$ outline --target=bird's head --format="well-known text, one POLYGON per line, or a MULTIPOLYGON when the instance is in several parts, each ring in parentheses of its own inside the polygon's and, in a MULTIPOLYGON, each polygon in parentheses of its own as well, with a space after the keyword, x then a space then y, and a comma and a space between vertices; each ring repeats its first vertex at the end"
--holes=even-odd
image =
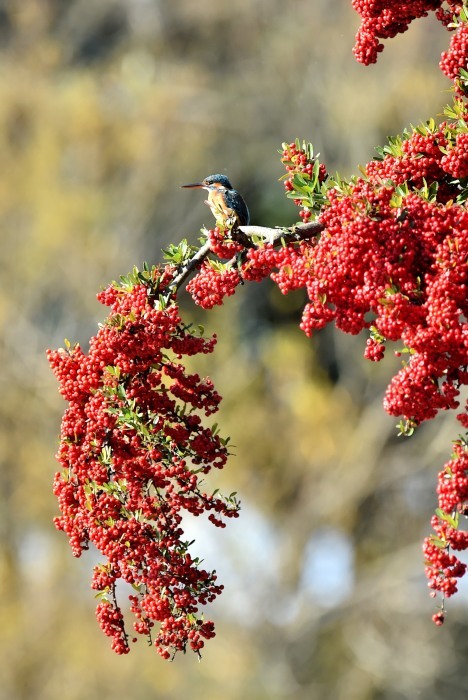
POLYGON ((201 188, 205 189, 209 191, 224 188, 222 189, 233 190, 232 186, 229 180, 225 175, 219 174, 214 174, 206 177, 199 183, 194 183, 182 185, 183 188, 201 188))

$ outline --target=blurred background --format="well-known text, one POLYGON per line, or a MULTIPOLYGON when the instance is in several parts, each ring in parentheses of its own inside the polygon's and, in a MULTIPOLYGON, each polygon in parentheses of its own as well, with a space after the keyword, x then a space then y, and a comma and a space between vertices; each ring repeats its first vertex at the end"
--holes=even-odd
POLYGON ((386 383, 399 365, 391 353, 377 366, 362 359, 365 339, 338 335, 328 328, 309 341, 297 328, 304 299, 301 294, 283 298, 270 282, 243 287, 222 307, 202 315, 184 296, 185 312, 220 337, 215 354, 194 363, 198 371, 211 375, 224 400, 219 416, 223 434, 231 434, 236 453, 215 484, 227 492, 237 491, 243 503, 242 517, 222 531, 187 519, 187 537, 197 539, 192 551, 218 572, 226 591, 206 615, 216 622, 218 636, 206 645, 201 664, 192 653, 165 663, 140 640, 127 657, 116 657, 94 618, 95 602, 89 584, 96 557, 91 551, 75 561, 64 535, 56 532, 51 521, 58 509, 51 491, 61 415, 65 407, 45 359, 45 350, 78 340, 84 348, 107 312, 94 297, 101 287, 142 262, 157 263, 162 248, 185 237, 195 243, 201 226, 212 222, 201 192, 181 191, 178 186, 216 172, 227 173, 248 202, 255 225, 292 225, 298 210, 284 197, 278 148, 297 137, 312 140, 329 170, 348 176, 373 156, 374 147, 406 126, 439 114, 451 97, 437 63, 449 36, 431 17, 415 23, 408 32, 389 43, 376 66, 365 68, 355 63, 351 50, 359 21, 348 0, 238 0, 234 3, 202 0, 0 0, 0 219, 2 229, 0 315, 1 333, 0 700, 237 699, 349 700, 466 699, 468 688, 468 586, 451 602, 446 625, 438 630, 430 620, 436 607, 427 594, 421 547, 435 504, 436 474, 448 457, 458 430, 453 416, 441 416, 409 439, 402 439, 381 405, 386 383))

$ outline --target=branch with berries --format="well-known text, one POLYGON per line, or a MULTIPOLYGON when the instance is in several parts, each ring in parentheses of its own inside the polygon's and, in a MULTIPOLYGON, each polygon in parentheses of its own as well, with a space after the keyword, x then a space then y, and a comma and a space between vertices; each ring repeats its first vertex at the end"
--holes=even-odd
MULTIPOLYGON (((242 284, 270 278, 284 294, 302 288, 308 295, 300 326, 308 337, 331 322, 345 333, 368 335, 363 356, 372 361, 382 361, 388 343, 397 343, 403 367, 390 382, 384 398, 384 410, 400 419, 399 433, 407 435, 442 410, 459 410, 457 417, 465 434, 455 440, 453 454, 438 476, 439 506, 431 522, 435 533, 425 540, 426 571, 432 593, 442 595, 441 609, 433 617, 438 625, 444 621, 445 599, 454 593, 467 568, 454 553, 468 548, 468 538, 459 523, 468 512, 468 406, 459 407, 460 390, 468 383, 468 111, 463 95, 468 54, 466 2, 447 2, 455 18, 450 23, 442 2, 400 3, 352 0, 364 19, 355 49, 359 60, 370 63, 381 49, 377 39, 394 36, 416 17, 433 10, 455 35, 441 68, 453 79, 458 94, 440 125, 431 120, 390 139, 358 176, 347 180, 330 176, 309 142, 282 144, 285 195, 298 205, 302 222, 287 228, 266 228, 248 223, 248 209, 223 175, 209 203, 216 216, 216 227, 203 231, 199 248, 183 241, 166 249, 164 263, 134 271, 109 285, 97 298, 111 310, 90 343, 88 353, 68 342, 63 350, 49 351, 49 360, 68 406, 63 416, 54 489, 61 513, 55 520, 56 527, 67 535, 75 557, 92 545, 101 553, 102 562, 95 567, 91 584, 98 598, 97 620, 117 653, 123 654, 142 635, 165 659, 190 649, 199 654, 206 640, 214 636, 214 623, 203 618, 202 609, 223 591, 214 572, 203 569, 184 532, 184 514, 207 517, 218 528, 240 515, 237 495, 206 490, 205 475, 227 464, 230 443, 211 420, 222 400, 211 381, 187 370, 187 358, 213 352, 217 340, 182 320, 176 297, 185 284, 195 303, 207 310, 222 303, 242 284), (122 581, 132 586, 126 613, 119 599, 122 581), (133 614, 132 629, 125 620, 133 614)), ((211 190, 216 184, 214 175, 198 185, 211 190)))
MULTIPOLYGON (((275 228, 252 225, 246 225, 224 229, 224 234, 228 233, 230 240, 241 245, 244 251, 253 249, 266 243, 273 247, 309 239, 318 236, 323 230, 323 225, 318 221, 314 221, 303 224, 298 224, 291 227, 275 228)), ((179 264, 179 268, 169 287, 175 293, 183 284, 200 266, 212 251, 212 238, 221 233, 219 228, 212 233, 205 230, 208 240, 198 249, 184 262, 179 264)), ((181 247, 184 252, 190 249, 184 240, 180 245, 166 252, 170 259, 178 258, 181 247)), ((232 264, 238 262, 236 257, 232 264)))

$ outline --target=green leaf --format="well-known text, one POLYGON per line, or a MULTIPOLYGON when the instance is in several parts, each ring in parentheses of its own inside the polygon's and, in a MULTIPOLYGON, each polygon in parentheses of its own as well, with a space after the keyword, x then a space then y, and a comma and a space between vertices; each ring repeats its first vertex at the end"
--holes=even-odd
POLYGON ((413 434, 417 426, 416 422, 410 419, 401 419, 397 426, 399 429, 398 437, 399 436, 403 435, 410 438, 413 434))
MULTIPOLYGON (((447 541, 434 535, 430 535, 429 538, 430 542, 440 549, 443 549, 447 547, 447 541)), ((433 563, 431 562, 427 562, 427 565, 431 565, 433 563)))
POLYGON ((295 173, 292 180, 293 185, 296 189, 300 190, 307 186, 309 184, 310 180, 309 176, 302 173, 295 173))
POLYGON ((442 520, 446 522, 454 529, 458 529, 459 521, 459 513, 455 511, 455 515, 453 516, 447 513, 440 508, 437 508, 435 511, 437 516, 442 520))
POLYGON ((370 329, 370 336, 374 341, 382 344, 386 342, 386 338, 380 332, 377 328, 376 326, 371 326, 370 329))

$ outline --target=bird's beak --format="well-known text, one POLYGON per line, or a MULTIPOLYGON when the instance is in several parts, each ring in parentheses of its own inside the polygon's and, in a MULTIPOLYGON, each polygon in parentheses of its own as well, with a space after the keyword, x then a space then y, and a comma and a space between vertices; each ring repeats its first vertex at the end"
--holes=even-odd
POLYGON ((190 184, 186 184, 181 186, 181 188, 202 188, 205 186, 201 183, 192 183, 190 184))

